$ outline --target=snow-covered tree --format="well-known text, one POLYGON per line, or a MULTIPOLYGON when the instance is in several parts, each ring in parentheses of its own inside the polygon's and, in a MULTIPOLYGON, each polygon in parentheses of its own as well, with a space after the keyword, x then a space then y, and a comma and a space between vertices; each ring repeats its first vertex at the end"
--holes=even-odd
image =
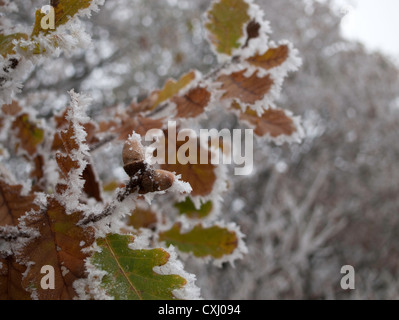
MULTIPOLYGON (((224 14, 223 5, 254 6, 250 0, 166 0, 107 0, 98 12, 93 4, 101 1, 80 1, 85 7, 73 20, 58 26, 55 32, 43 33, 34 28, 42 16, 33 12, 45 4, 41 1, 0 0, 0 39, 0 104, 7 103, 2 108, 0 157, 2 161, 0 194, 6 204, 19 203, 10 211, 0 210, 0 298, 20 294, 18 298, 49 298, 41 290, 31 286, 43 276, 34 261, 43 253, 40 244, 61 249, 48 256, 58 261, 57 277, 66 283, 57 297, 135 298, 131 288, 118 295, 108 277, 114 267, 103 263, 118 246, 130 248, 131 262, 145 252, 156 258, 146 266, 146 274, 164 280, 169 290, 163 298, 194 298, 200 296, 192 272, 204 298, 261 299, 398 298, 397 281, 398 272, 396 240, 399 171, 397 165, 398 69, 380 53, 370 54, 359 44, 342 39, 339 28, 342 17, 332 1, 294 0, 256 0, 266 15, 259 14, 260 10, 245 10, 254 21, 240 14, 234 15, 235 31, 229 37, 221 36, 212 17, 224 14), (254 171, 250 176, 234 176, 231 166, 201 167, 199 176, 209 178, 198 181, 182 166, 149 167, 137 134, 142 135, 149 129, 165 127, 165 120, 177 119, 182 127, 198 130, 202 128, 228 129, 253 127, 260 136, 255 140, 254 171), (257 102, 237 101, 237 86, 231 86, 244 68, 256 68, 263 84, 257 102), (356 291, 343 291, 340 286, 342 265, 353 265, 356 271, 356 291), (218 246, 204 242, 198 247, 193 246, 193 239, 217 238, 218 246), (299 72, 289 74, 280 95, 280 85, 284 77, 299 64, 299 55, 303 62, 299 72), (44 236, 61 224, 62 230, 53 239, 44 236), (199 96, 201 109, 193 108, 187 101, 199 96), (271 92, 266 89, 268 74, 277 85, 271 92), (27 290, 5 292, 10 282, 27 290), (298 119, 286 110, 302 116, 303 132, 298 119), (302 144, 281 144, 285 141, 298 141, 303 138, 302 144), (135 154, 121 154, 124 146, 135 154), (46 226, 39 226, 43 217, 48 217, 46 226), (73 245, 65 246, 65 236, 73 245), (214 8, 212 13, 205 14, 207 8, 214 8)), ((50 2, 70 5, 74 0, 50 2)))
MULTIPOLYGON (((271 140, 278 144, 302 141, 303 133, 299 117, 275 105, 282 85, 289 72, 296 71, 301 62, 297 51, 289 41, 270 41, 271 30, 259 6, 251 0, 218 0, 210 3, 203 26, 215 59, 213 69, 205 74, 198 70, 188 70, 176 80, 168 79, 160 89, 149 92, 145 98, 131 99, 124 103, 128 96, 107 99, 133 82, 121 76, 127 69, 137 82, 146 78, 137 76, 127 62, 132 56, 128 54, 120 60, 114 61, 129 45, 122 43, 123 29, 113 34, 111 25, 105 26, 93 46, 90 42, 89 27, 95 28, 95 24, 85 26, 79 18, 91 16, 105 2, 98 0, 51 0, 49 6, 36 10, 32 28, 22 24, 13 28, 13 17, 4 14, 0 53, 0 87, 2 162, 0 180, 0 297, 6 299, 198 299, 200 295, 195 276, 186 272, 178 257, 191 256, 202 263, 211 261, 219 267, 243 258, 247 250, 240 227, 221 212, 221 203, 231 180, 227 166, 214 158, 223 159, 233 152, 240 153, 242 138, 220 143, 219 136, 203 138, 202 125, 213 113, 229 115, 242 125, 254 129, 246 131, 252 140, 254 132, 260 146, 271 140), (86 88, 96 99, 77 92, 86 88), (63 90, 69 92, 67 101, 59 94, 63 90), (87 116, 92 103, 99 105, 91 110, 92 117, 87 116), (114 41, 111 36, 116 34, 121 37, 114 41)), ((144 32, 138 58, 144 66, 150 52, 162 61, 156 68, 159 75, 169 70, 171 50, 163 49, 160 42, 146 49, 145 40, 153 36, 144 32)), ((138 17, 139 24, 149 28, 153 17, 129 12, 130 4, 121 2, 119 7, 107 7, 123 22, 123 15, 138 17)), ((3 12, 19 10, 14 3, 0 2, 3 12)), ((183 44, 174 48, 183 58, 183 44)), ((176 4, 168 3, 172 15, 176 4)))

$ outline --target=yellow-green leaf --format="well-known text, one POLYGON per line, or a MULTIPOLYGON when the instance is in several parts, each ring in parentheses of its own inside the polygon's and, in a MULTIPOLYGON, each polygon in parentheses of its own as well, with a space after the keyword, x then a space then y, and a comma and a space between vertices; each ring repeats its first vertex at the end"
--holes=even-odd
POLYGON ((244 28, 245 24, 249 23, 251 18, 248 13, 249 6, 248 3, 243 0, 220 0, 215 2, 208 12, 208 16, 209 22, 205 25, 209 32, 209 37, 210 41, 214 46, 217 52, 231 56, 233 49, 237 49, 241 45, 239 41, 244 35, 244 28))
MULTIPOLYGON (((54 8, 55 14, 55 29, 60 26, 67 23, 70 19, 74 17, 80 10, 89 8, 93 0, 56 0, 51 2, 54 8)), ((49 29, 44 31, 41 27, 41 21, 45 14, 40 12, 42 10, 37 10, 35 14, 35 22, 34 27, 32 32, 32 36, 37 36, 41 32, 46 33, 50 31, 55 31, 49 29)))
POLYGON ((184 75, 177 81, 170 79, 166 81, 165 85, 162 90, 155 92, 156 98, 150 109, 151 110, 155 109, 158 106, 163 102, 171 98, 178 93, 188 85, 195 79, 195 73, 196 72, 192 71, 184 75))
POLYGON ((3 57, 7 57, 8 55, 15 54, 13 40, 18 40, 23 39, 27 40, 29 36, 23 33, 14 33, 16 34, 7 35, 7 36, 0 34, 0 53, 3 57))
POLYGON ((113 297, 117 300, 167 300, 176 299, 172 292, 173 290, 182 288, 187 282, 187 280, 178 275, 160 275, 153 270, 154 267, 166 265, 170 257, 169 253, 162 249, 140 250, 129 249, 129 245, 134 241, 134 237, 115 234, 110 234, 103 238, 97 240, 97 244, 101 248, 101 252, 96 252, 91 259, 91 262, 98 268, 108 273, 102 279, 101 286, 107 294, 113 297))
POLYGON ((179 211, 180 215, 184 215, 192 219, 202 219, 208 217, 212 211, 213 205, 211 201, 209 201, 205 203, 201 203, 201 206, 198 210, 191 199, 188 196, 184 202, 177 203, 174 205, 179 211))
POLYGON ((160 241, 164 241, 168 245, 172 245, 178 248, 181 252, 188 253, 192 253, 195 257, 202 258, 211 257, 217 259, 219 259, 226 255, 231 255, 238 246, 238 238, 236 232, 217 226, 213 226, 209 228, 205 228, 200 224, 196 226, 190 231, 186 233, 181 232, 181 223, 176 223, 171 229, 160 233, 159 238, 160 241))

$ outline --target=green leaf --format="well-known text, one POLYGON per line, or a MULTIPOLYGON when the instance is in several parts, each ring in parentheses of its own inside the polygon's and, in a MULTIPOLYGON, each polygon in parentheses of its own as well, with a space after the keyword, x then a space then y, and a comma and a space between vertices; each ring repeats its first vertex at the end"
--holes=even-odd
POLYGON ((215 2, 208 12, 208 16, 209 22, 205 25, 209 32, 210 41, 214 46, 217 52, 231 56, 233 49, 237 49, 241 45, 239 41, 244 35, 244 28, 245 24, 249 23, 251 18, 248 13, 249 5, 243 0, 220 0, 215 2))
POLYGON ((214 226, 209 228, 205 228, 200 224, 196 226, 190 231, 186 233, 181 233, 181 223, 176 223, 170 230, 160 233, 159 238, 160 241, 164 241, 168 245, 172 245, 176 247, 182 252, 187 253, 191 253, 196 257, 200 258, 211 257, 218 259, 222 258, 223 256, 232 254, 238 246, 238 239, 235 232, 218 226, 214 226))
POLYGON ((27 34, 21 33, 14 33, 16 34, 7 35, 7 36, 0 34, 0 53, 3 57, 7 57, 7 55, 15 54, 15 52, 13 49, 14 47, 13 40, 18 40, 23 39, 27 40, 28 38, 27 34))
MULTIPOLYGON (((74 17, 80 10, 89 8, 93 0, 57 0, 53 1, 53 5, 55 12, 55 28, 67 23, 70 19, 74 17)), ((55 30, 43 30, 41 27, 41 21, 45 14, 40 11, 42 10, 37 10, 35 14, 35 22, 31 37, 32 36, 37 36, 41 32, 47 33, 55 30)))
POLYGON ((177 203, 174 205, 179 211, 180 215, 184 215, 191 219, 202 219, 208 217, 212 211, 213 205, 211 201, 209 201, 205 203, 201 203, 201 205, 200 209, 197 209, 194 204, 190 197, 187 197, 185 201, 183 202, 177 203))
POLYGON ((118 300, 165 300, 176 299, 172 292, 173 290, 182 288, 188 281, 177 275, 160 275, 153 271, 153 267, 162 266, 168 262, 170 257, 169 253, 162 249, 140 250, 133 250, 128 247, 134 240, 134 236, 129 236, 114 234, 110 234, 103 238, 97 240, 97 244, 101 248, 101 252, 96 252, 91 259, 91 262, 98 268, 108 273, 102 278, 101 287, 111 296, 118 300))

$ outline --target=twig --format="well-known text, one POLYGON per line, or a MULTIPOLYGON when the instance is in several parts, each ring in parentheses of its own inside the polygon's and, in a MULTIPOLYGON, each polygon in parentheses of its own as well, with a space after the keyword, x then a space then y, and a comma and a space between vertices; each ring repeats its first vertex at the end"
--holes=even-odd
POLYGON ((100 221, 103 219, 112 215, 116 207, 121 203, 130 195, 136 190, 138 189, 137 180, 132 178, 129 182, 128 185, 126 185, 124 189, 120 190, 117 195, 115 200, 113 200, 110 204, 105 207, 103 211, 99 214, 91 214, 80 221, 79 224, 81 226, 85 226, 91 223, 95 223, 100 221))

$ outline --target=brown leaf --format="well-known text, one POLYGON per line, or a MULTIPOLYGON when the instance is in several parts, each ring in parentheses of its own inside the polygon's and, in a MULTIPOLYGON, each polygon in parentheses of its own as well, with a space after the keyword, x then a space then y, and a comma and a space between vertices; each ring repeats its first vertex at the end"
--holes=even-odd
POLYGON ((155 212, 153 212, 150 207, 146 208, 136 208, 131 215, 128 220, 127 225, 132 226, 137 230, 141 228, 150 228, 154 227, 157 221, 157 217, 155 212))
POLYGON ((221 89, 225 91, 222 97, 223 100, 230 99, 235 99, 240 101, 245 104, 253 104, 258 101, 263 99, 266 94, 270 91, 274 82, 269 75, 259 78, 256 71, 249 78, 244 75, 247 70, 241 70, 243 71, 236 72, 229 75, 220 75, 217 81, 222 83, 221 89))
POLYGON ((264 54, 260 55, 256 55, 246 60, 251 64, 264 69, 269 70, 273 68, 277 67, 281 65, 288 59, 289 55, 289 49, 288 45, 281 45, 276 48, 271 48, 267 50, 264 54))
POLYGON ((44 176, 45 163, 43 155, 39 154, 38 153, 32 161, 33 167, 30 173, 30 177, 32 178, 32 189, 35 191, 39 192, 44 190, 42 184, 42 180, 44 176))
POLYGON ((44 139, 44 130, 38 126, 38 124, 30 120, 28 114, 22 114, 14 120, 11 126, 11 130, 15 130, 15 134, 19 142, 17 147, 21 148, 27 152, 32 157, 37 151, 38 145, 42 143, 44 139))
POLYGON ((63 143, 59 132, 56 132, 54 135, 53 139, 52 148, 51 146, 52 151, 60 151, 64 150, 63 143))
POLYGON ((5 259, 0 258, 0 300, 31 300, 30 294, 25 290, 22 286, 23 273, 26 271, 26 267, 21 265, 16 262, 14 258, 9 257, 5 259))
POLYGON ((28 211, 37 208, 33 203, 35 196, 30 194, 30 195, 25 196, 21 194, 22 189, 22 185, 10 185, 4 181, 0 179, 0 226, 5 226, 7 225, 14 226, 18 225, 18 219, 22 216, 28 211))
POLYGON ((204 112, 210 101, 211 95, 207 89, 199 87, 191 89, 188 93, 183 96, 178 96, 174 97, 171 101, 177 105, 177 118, 192 118, 196 117, 204 112))
POLYGON ((279 109, 270 109, 266 110, 260 118, 256 113, 257 112, 247 109, 245 113, 241 113, 240 119, 248 122, 255 127, 255 134, 259 136, 264 136, 269 134, 271 137, 275 138, 282 135, 289 136, 298 131, 295 124, 291 117, 286 114, 283 110, 279 109))
POLYGON ((18 102, 14 100, 13 100, 11 104, 4 104, 1 109, 2 109, 2 111, 5 115, 14 116, 18 114, 18 113, 22 111, 22 109, 18 102))
POLYGON ((83 253, 82 249, 91 246, 94 240, 94 230, 89 227, 85 228, 77 225, 83 217, 82 212, 77 212, 67 215, 64 207, 52 197, 47 198, 46 208, 40 208, 32 203, 35 198, 33 194, 22 195, 22 186, 13 186, 0 179, 0 194, 1 198, 0 215, 0 226, 11 225, 21 227, 22 220, 24 228, 36 230, 40 236, 28 240, 27 244, 14 253, 12 257, 1 257, 0 278, 0 298, 13 299, 29 299, 33 289, 38 299, 71 299, 76 295, 72 285, 75 280, 85 277, 84 260, 88 257, 88 253, 83 253), (42 278, 41 267, 51 265, 55 271, 55 290, 42 290, 40 283, 42 278))
POLYGON ((94 230, 91 228, 85 228, 77 226, 83 214, 77 212, 67 216, 64 207, 54 199, 50 197, 46 209, 29 215, 24 220, 27 227, 35 229, 40 232, 40 237, 34 239, 30 242, 18 252, 17 259, 25 263, 34 262, 30 267, 22 282, 23 287, 28 291, 34 288, 39 299, 49 299, 53 300, 64 299, 73 299, 76 295, 73 285, 74 281, 85 277, 85 272, 84 261, 89 255, 81 251, 92 244, 94 240, 94 230), (40 272, 42 267, 47 265, 52 266, 55 272, 55 290, 43 290, 39 284, 43 276, 40 272))
POLYGON ((85 182, 83 191, 86 193, 89 198, 93 198, 97 200, 98 201, 102 202, 102 195, 100 183, 97 176, 95 172, 92 164, 88 164, 84 169, 82 177, 85 182))
MULTIPOLYGON (((197 164, 193 164, 189 163, 185 165, 183 165, 178 162, 178 160, 176 164, 168 164, 168 152, 165 152, 166 160, 166 164, 161 165, 162 169, 172 172, 176 172, 177 174, 181 174, 182 180, 189 183, 193 189, 191 195, 194 196, 206 196, 212 193, 214 185, 216 181, 217 177, 215 172, 216 166, 211 164, 211 153, 212 152, 208 151, 208 164, 200 164, 200 152, 201 148, 198 137, 197 146, 197 164)), ((176 141, 176 150, 179 150, 180 147, 186 143, 183 141, 176 141)), ((166 150, 168 150, 168 134, 166 131, 165 138, 166 150)))
POLYGON ((59 150, 56 154, 56 161, 60 170, 59 170, 61 181, 57 184, 56 189, 57 194, 63 194, 68 188, 68 182, 70 177, 74 170, 80 169, 83 164, 76 158, 76 154, 79 154, 80 150, 80 143, 84 143, 86 141, 78 141, 75 127, 72 121, 69 121, 67 129, 57 132, 54 139, 52 147, 56 148, 59 150))
POLYGON ((90 121, 82 125, 87 135, 86 138, 86 142, 89 146, 92 145, 93 145, 99 142, 99 140, 97 136, 98 129, 98 125, 94 122, 92 121, 90 121))
POLYGON ((57 163, 61 173, 64 179, 68 178, 71 171, 75 169, 79 169, 80 165, 78 161, 77 160, 73 160, 69 155, 64 155, 60 153, 57 153, 56 158, 57 163))
POLYGON ((117 121, 113 120, 109 120, 107 121, 100 121, 98 124, 99 129, 98 130, 99 133, 110 133, 116 130, 116 128, 120 126, 120 125, 117 121))
POLYGON ((63 152, 70 153, 74 150, 78 150, 79 149, 79 145, 77 140, 76 139, 76 133, 72 123, 70 123, 68 129, 60 132, 60 137, 62 141, 64 148, 63 152))
POLYGON ((163 119, 155 119, 147 118, 140 116, 132 118, 125 117, 122 121, 121 125, 112 130, 113 131, 119 134, 118 140, 127 140, 128 138, 134 131, 144 137, 148 130, 155 129, 162 129, 163 125, 163 119))
MULTIPOLYGON (((59 151, 66 152, 65 148, 63 144, 63 138, 61 129, 68 129, 64 134, 74 134, 73 129, 67 127, 71 126, 66 118, 68 114, 69 108, 66 108, 62 113, 53 117, 56 127, 58 130, 54 135, 52 146, 52 151, 59 151)), ((100 132, 99 125, 92 121, 90 121, 82 125, 87 135, 86 138, 86 144, 91 145, 97 143, 99 140, 96 133, 100 132)))
POLYGON ((61 113, 57 114, 55 114, 53 118, 56 126, 56 129, 62 129, 68 126, 68 122, 66 118, 67 117, 69 108, 65 108, 61 113))

